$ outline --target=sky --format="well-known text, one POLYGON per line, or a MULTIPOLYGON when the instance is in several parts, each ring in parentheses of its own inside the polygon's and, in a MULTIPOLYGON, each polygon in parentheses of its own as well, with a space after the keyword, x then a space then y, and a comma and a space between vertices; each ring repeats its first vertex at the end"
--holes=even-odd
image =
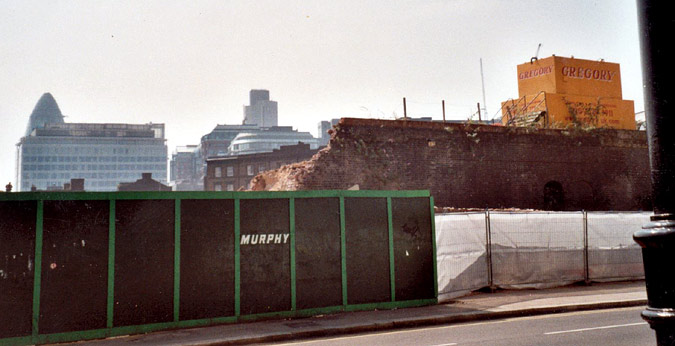
POLYGON ((480 101, 489 117, 497 117, 501 102, 518 97, 516 66, 529 61, 539 51, 540 58, 552 55, 613 62, 621 64, 623 99, 634 100, 636 113, 644 110, 635 0, 344 0, 336 1, 200 0, 182 1, 0 0, 0 184, 15 183, 16 144, 25 131, 30 114, 42 93, 51 92, 68 122, 115 123, 165 123, 169 157, 176 146, 198 144, 201 137, 219 124, 241 124, 250 89, 267 89, 279 108, 279 124, 317 135, 318 122, 343 117, 394 119, 403 116, 402 97, 406 98, 408 116, 442 118, 441 100, 445 100, 447 119, 465 120, 474 114, 480 101))

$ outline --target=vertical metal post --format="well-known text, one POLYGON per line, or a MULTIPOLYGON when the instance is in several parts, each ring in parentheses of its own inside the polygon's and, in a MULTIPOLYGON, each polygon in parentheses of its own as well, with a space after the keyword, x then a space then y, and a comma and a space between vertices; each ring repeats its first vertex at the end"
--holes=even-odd
POLYGON ((289 200, 289 221, 290 243, 290 251, 289 255, 290 259, 290 270, 291 310, 296 312, 297 306, 297 297, 296 274, 296 246, 295 205, 295 200, 292 196, 289 200))
POLYGON ((590 284, 589 265, 589 253, 588 230, 588 216, 586 211, 582 211, 583 219, 583 244, 584 250, 583 248, 584 254, 584 280, 586 284, 590 284))
POLYGON ((389 261, 390 271, 390 297, 392 302, 396 302, 395 277, 395 261, 394 244, 393 223, 392 204, 392 200, 391 196, 386 198, 387 206, 388 234, 389 261))
POLYGON ((481 78, 482 92, 484 109, 487 116, 486 102, 485 91, 484 75, 483 70, 482 58, 480 58, 479 61, 480 62, 481 78))
POLYGON ((404 119, 407 120, 407 112, 406 99, 407 98, 403 97, 403 101, 404 115, 404 119))
POLYGON ((478 115, 479 123, 482 122, 481 114, 480 103, 477 103, 477 107, 478 115))
POLYGON ((108 246, 108 275, 107 298, 107 314, 106 327, 109 329, 113 328, 114 316, 114 291, 115 269, 115 253, 116 209, 116 199, 110 199, 109 204, 109 223, 108 246))
POLYGON ((445 104, 445 103, 444 99, 443 101, 442 99, 442 106, 443 120, 444 124, 446 121, 445 104))
POLYGON ((487 260, 488 282, 489 289, 493 289, 494 285, 493 278, 492 253, 491 252, 491 236, 490 215, 489 210, 486 210, 485 214, 486 234, 486 252, 487 260))
POLYGON ((346 250, 346 233, 345 204, 344 197, 339 197, 340 226, 340 239, 341 243, 340 247, 341 251, 341 270, 342 292, 342 302, 344 308, 348 305, 347 275, 346 250))
POLYGON ((38 200, 37 203, 36 228, 34 264, 33 298, 32 319, 32 336, 35 340, 39 334, 39 328, 41 285, 43 234, 44 200, 38 200))
POLYGON ((180 318, 180 264, 181 218, 181 199, 175 199, 174 204, 174 288, 173 311, 174 322, 178 322, 180 318))
POLYGON ((675 258, 675 186, 675 138, 672 134, 675 129, 675 96, 670 88, 675 75, 675 67, 667 53, 672 41, 670 33, 675 16, 669 9, 669 3, 655 0, 637 0, 642 62, 646 118, 651 170, 653 206, 655 215, 651 217, 651 222, 633 235, 634 239, 642 248, 648 306, 641 314, 655 331, 658 345, 675 345, 675 276, 672 272, 671 264, 675 258))
POLYGON ((435 212, 434 208, 435 206, 433 195, 429 197, 430 207, 431 220, 432 240, 432 256, 433 260, 432 262, 433 266, 434 278, 434 297, 438 299, 438 285, 437 250, 436 224, 435 212))
POLYGON ((241 274, 240 267, 241 269, 240 248, 240 199, 235 197, 234 202, 234 268, 235 272, 234 281, 234 295, 235 303, 234 308, 235 312, 235 316, 239 317, 241 313, 241 274))

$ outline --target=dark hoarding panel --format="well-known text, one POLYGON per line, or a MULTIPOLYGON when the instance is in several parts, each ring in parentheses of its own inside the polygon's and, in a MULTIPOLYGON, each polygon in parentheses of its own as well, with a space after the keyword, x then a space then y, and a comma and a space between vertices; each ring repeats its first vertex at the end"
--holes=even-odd
POLYGON ((109 201, 98 201, 45 201, 44 205, 40 303, 39 332, 43 334, 106 328, 108 247, 109 211, 109 201))
MULTIPOLYGON (((398 268, 405 263, 396 252, 407 240, 395 240, 394 219, 388 209, 388 198, 429 198, 427 191, 299 191, 295 192, 239 192, 225 193, 193 192, 53 193, 45 192, 0 194, 0 276, 0 344, 20 344, 71 341, 180 327, 194 327, 227 321, 251 319, 274 316, 297 316, 312 312, 335 312, 331 306, 345 304, 347 310, 401 307, 433 303, 435 298, 392 302, 394 293, 398 294, 397 300, 426 296, 404 290, 406 283, 400 281, 398 274, 408 269, 398 268), (54 292, 60 291, 59 280, 48 273, 66 263, 66 269, 77 271, 67 263, 98 263, 105 253, 108 272, 100 278, 89 272, 81 274, 95 277, 74 290, 84 291, 86 285, 106 287, 106 326, 101 328, 103 319, 69 316, 63 321, 53 320, 50 311, 74 299, 69 296, 58 302, 53 301, 54 292), (102 215, 93 215, 94 220, 77 220, 70 235, 58 232, 69 219, 53 216, 55 207, 72 203, 72 208, 81 208, 89 201, 103 201, 102 215), (74 259, 65 257, 58 244, 79 244, 68 236, 86 235, 84 249, 94 241, 82 227, 106 229, 104 220, 109 211, 107 237, 96 240, 101 251, 92 257, 79 255, 84 253, 76 250, 74 259), (213 225, 213 204, 224 210, 234 207, 233 233, 207 235, 190 230, 213 225), (233 259, 210 263, 197 258, 201 251, 209 258, 226 257, 233 252, 233 259), (220 248, 214 244, 221 235, 233 248, 220 248), (319 252, 318 264, 307 260, 319 252), (333 245, 333 233, 344 235, 333 245), (204 272, 217 274, 204 281, 204 272), (57 248, 45 250, 44 246, 57 244, 57 248), (181 216, 174 213, 182 208, 187 209, 181 216), (332 214, 331 208, 347 212, 332 214), (233 280, 226 279, 229 273, 235 272, 233 280), (28 256, 28 262, 21 262, 22 256, 28 256), (45 211, 49 220, 43 225, 45 211), (188 232, 181 236, 181 226, 188 232), (213 288, 222 285, 222 291, 213 288)), ((102 311, 101 298, 85 298, 95 304, 67 308, 76 309, 87 308, 84 315, 102 311)), ((98 290, 88 286, 91 295, 98 290)))
POLYGON ((31 335, 32 308, 33 300, 35 242, 37 205, 37 201, 0 201, 0 338, 4 338, 31 335))
POLYGON ((302 309, 342 305, 340 217, 339 198, 300 198, 295 200, 295 223, 297 308, 302 309))
POLYGON ((290 258, 289 199, 253 199, 240 201, 240 238, 241 306, 241 315, 291 310, 290 258))
POLYGON ((179 315, 181 320, 199 319, 230 316, 234 315, 234 200, 181 200, 180 289, 180 310, 179 315))
POLYGON ((392 218, 394 241, 395 287, 395 296, 397 301, 419 299, 430 299, 435 297, 433 263, 433 246, 429 198, 392 198, 392 218))
POLYGON ((388 227, 387 198, 345 198, 345 224, 348 304, 357 304, 383 302, 391 301, 388 227))
POLYGON ((114 310, 114 326, 124 326, 173 321, 174 255, 174 200, 117 200, 116 206, 114 310))

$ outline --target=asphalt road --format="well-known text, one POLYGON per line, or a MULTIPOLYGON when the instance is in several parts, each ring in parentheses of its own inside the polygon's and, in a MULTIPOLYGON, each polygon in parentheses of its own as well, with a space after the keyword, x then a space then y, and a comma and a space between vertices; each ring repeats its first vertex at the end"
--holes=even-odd
POLYGON ((595 346, 608 345, 618 346, 623 345, 655 345, 654 331, 640 317, 641 307, 590 311, 516 318, 475 323, 431 327, 318 339, 286 343, 278 343, 277 345, 425 345, 433 346, 494 345, 507 345, 511 346, 526 345, 591 345, 595 346))

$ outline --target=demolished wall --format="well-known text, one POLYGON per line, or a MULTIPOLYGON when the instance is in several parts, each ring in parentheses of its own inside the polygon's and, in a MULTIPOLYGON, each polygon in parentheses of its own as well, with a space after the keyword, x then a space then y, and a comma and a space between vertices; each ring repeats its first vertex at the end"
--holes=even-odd
POLYGON ((646 134, 642 131, 599 129, 590 131, 519 128, 470 124, 343 118, 333 130, 329 146, 318 153, 310 160, 262 173, 251 182, 252 190, 290 190, 347 189, 356 185, 363 190, 405 190, 428 189, 434 197, 437 206, 464 208, 526 208, 548 210, 646 210, 651 208, 651 192, 646 134))

